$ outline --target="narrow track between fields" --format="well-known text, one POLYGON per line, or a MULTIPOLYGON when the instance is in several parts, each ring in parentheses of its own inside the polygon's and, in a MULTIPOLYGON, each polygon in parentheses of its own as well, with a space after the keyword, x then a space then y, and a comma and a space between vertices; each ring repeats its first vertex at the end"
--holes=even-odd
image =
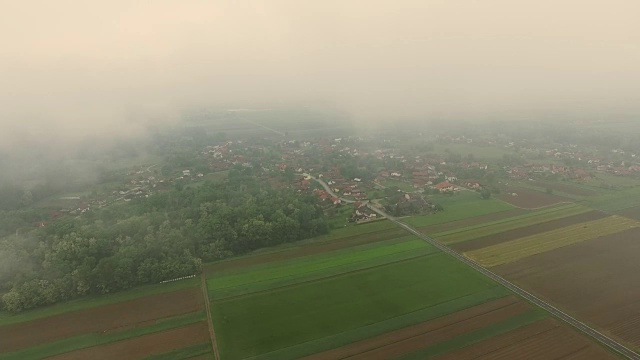
POLYGON ((216 340, 215 331, 213 325, 212 316, 210 306, 210 304, 206 282, 206 277, 204 272, 201 272, 201 287, 205 303, 205 307, 206 311, 209 330, 214 357, 216 360, 220 360, 220 358, 216 340))

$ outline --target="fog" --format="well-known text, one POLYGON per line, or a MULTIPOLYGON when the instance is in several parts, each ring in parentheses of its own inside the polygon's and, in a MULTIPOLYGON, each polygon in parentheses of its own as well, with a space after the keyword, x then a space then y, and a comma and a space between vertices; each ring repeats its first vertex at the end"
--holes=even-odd
POLYGON ((175 121, 185 109, 196 107, 249 107, 304 104, 330 104, 346 111, 356 121, 363 123, 409 119, 530 119, 535 117, 636 116, 640 113, 640 3, 636 0, 586 0, 536 1, 488 0, 344 1, 259 0, 49 1, 4 1, 0 20, 0 150, 34 139, 61 142, 93 135, 137 134, 151 124, 175 121))

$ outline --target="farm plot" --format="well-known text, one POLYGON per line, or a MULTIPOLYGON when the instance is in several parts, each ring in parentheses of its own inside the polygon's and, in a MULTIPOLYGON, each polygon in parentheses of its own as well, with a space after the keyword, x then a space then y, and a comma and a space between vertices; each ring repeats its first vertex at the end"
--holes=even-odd
POLYGON ((590 211, 575 215, 564 217, 532 225, 505 231, 495 234, 482 236, 469 241, 454 244, 450 246, 457 251, 462 252, 466 252, 481 249, 490 246, 545 232, 584 222, 600 219, 608 215, 598 211, 590 211))
POLYGON ((434 214, 410 217, 403 221, 408 224, 415 227, 424 227, 436 225, 489 214, 512 210, 512 206, 499 200, 493 199, 484 200, 479 198, 477 193, 468 191, 464 191, 451 197, 444 198, 438 197, 431 200, 435 203, 444 206, 444 211, 438 212, 434 214))
POLYGON ((392 223, 386 220, 377 222, 353 226, 343 229, 337 230, 328 235, 306 241, 299 242, 294 245, 279 247, 266 252, 260 252, 247 256, 224 261, 217 262, 205 265, 205 272, 208 274, 235 269, 239 269, 255 265, 272 263, 296 257, 325 253, 358 245, 393 239, 407 234, 404 230, 397 227, 392 223))
POLYGON ((634 228, 629 230, 529 257, 519 261, 495 267, 493 270, 510 280, 552 302, 604 332, 629 344, 636 349, 640 349, 640 288, 633 285, 637 283, 637 275, 640 271, 640 263, 637 259, 640 252, 640 228, 634 228))
POLYGON ((617 359, 617 357, 590 341, 585 337, 578 334, 552 319, 546 319, 505 333, 446 354, 435 358, 437 360, 470 360, 474 359, 493 360, 503 359, 507 360, 514 359, 573 359, 598 360, 617 359))
POLYGON ((540 312, 532 311, 529 305, 513 297, 505 297, 444 316, 436 319, 367 339, 345 346, 309 356, 304 360, 337 359, 379 359, 398 358, 405 355, 423 351, 461 336, 489 328, 503 322, 516 320, 513 326, 519 326, 524 323, 545 315, 540 312))
POLYGON ((454 244, 471 240, 479 237, 503 233, 503 232, 533 225, 543 223, 557 219, 588 212, 588 208, 572 204, 565 206, 557 207, 541 210, 523 215, 499 220, 495 221, 434 234, 432 236, 436 238, 441 242, 448 245, 454 244))
POLYGON ((563 183, 551 181, 533 181, 532 184, 543 189, 549 188, 569 195, 578 196, 591 196, 599 194, 597 191, 576 185, 568 183, 563 183))
POLYGON ((69 360, 102 359, 106 360, 115 359, 140 359, 169 352, 179 348, 195 346, 206 343, 209 337, 208 327, 205 321, 194 324, 162 332, 155 333, 130 339, 74 351, 48 358, 52 360, 69 360))
POLYGON ((259 265, 240 270, 220 272, 212 275, 208 281, 208 286, 212 298, 217 300, 228 297, 242 295, 258 291, 262 291, 290 285, 305 281, 315 280, 338 275, 430 254, 436 252, 435 248, 414 236, 407 236, 378 243, 358 246, 323 254, 291 259, 273 264, 259 265))
POLYGON ((522 188, 506 188, 501 194, 497 195, 498 198, 516 207, 527 209, 536 209, 550 206, 561 203, 569 202, 570 199, 565 198, 533 190, 522 188))
POLYGON ((640 220, 640 206, 636 206, 636 207, 629 208, 619 212, 617 213, 620 215, 631 218, 636 220, 640 220))
POLYGON ((213 319, 221 356, 226 359, 240 359, 255 356, 262 358, 297 358, 344 345, 451 313, 488 300, 506 295, 506 291, 443 253, 438 252, 416 258, 349 273, 339 276, 279 288, 272 290, 212 302, 213 319))
POLYGON ((623 191, 617 191, 590 198, 588 200, 589 206, 604 211, 617 212, 639 206, 640 188, 636 187, 636 188, 627 189, 623 191))
POLYGON ((199 288, 191 288, 137 299, 125 302, 56 315, 40 319, 0 327, 0 336, 3 340, 0 344, 0 353, 6 353, 46 343, 91 333, 104 333, 128 330, 135 327, 148 325, 160 319, 202 311, 205 305, 199 288))
POLYGON ((615 215, 604 218, 574 225, 494 245, 464 253, 466 256, 484 266, 489 267, 495 266, 512 262, 534 255, 584 241, 594 239, 599 237, 613 234, 631 228, 638 227, 640 223, 634 220, 615 215))
POLYGON ((501 220, 526 214, 530 213, 530 210, 514 208, 514 209, 467 218, 459 220, 428 226, 419 227, 416 229, 425 234, 434 234, 482 224, 501 220))

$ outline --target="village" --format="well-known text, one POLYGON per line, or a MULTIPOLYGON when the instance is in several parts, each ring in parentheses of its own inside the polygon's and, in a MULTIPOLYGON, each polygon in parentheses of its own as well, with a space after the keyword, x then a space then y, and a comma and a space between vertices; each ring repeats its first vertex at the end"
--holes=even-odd
MULTIPOLYGON (((498 194, 513 183, 541 180, 561 182, 590 183, 596 181, 599 186, 618 186, 604 181, 600 177, 634 179, 640 175, 640 162, 635 161, 638 155, 620 149, 582 150, 577 144, 560 147, 541 146, 533 147, 524 140, 515 138, 475 139, 469 136, 439 134, 424 138, 419 139, 427 151, 419 147, 403 147, 398 139, 379 136, 361 137, 357 136, 305 139, 290 139, 264 138, 259 141, 242 140, 228 140, 191 150, 192 161, 185 167, 168 161, 158 164, 143 164, 119 174, 120 182, 109 186, 110 191, 94 192, 87 196, 63 197, 70 205, 56 209, 51 216, 57 218, 65 214, 80 216, 95 208, 101 208, 120 202, 128 202, 141 197, 148 197, 165 190, 194 186, 203 181, 223 179, 228 170, 237 166, 255 169, 259 177, 273 186, 293 188, 300 193, 312 194, 328 207, 349 207, 353 210, 345 220, 349 222, 375 221, 378 216, 363 205, 370 201, 399 216, 438 211, 439 206, 430 199, 434 195, 453 195, 462 191, 473 191, 484 197, 498 194), (503 156, 490 158, 482 155, 490 150, 503 156), (332 192, 326 191, 317 180, 325 183, 332 192), (433 151, 433 144, 445 150, 433 151)), ((38 226, 47 225, 43 220, 38 226)))

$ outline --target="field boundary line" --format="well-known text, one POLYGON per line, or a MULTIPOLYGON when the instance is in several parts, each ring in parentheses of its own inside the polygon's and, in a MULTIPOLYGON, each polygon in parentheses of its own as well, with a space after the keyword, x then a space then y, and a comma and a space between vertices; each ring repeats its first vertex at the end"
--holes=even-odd
POLYGON ((539 210, 559 205, 572 204, 576 204, 579 202, 575 201, 566 201, 558 202, 553 204, 532 208, 530 208, 519 206, 512 204, 505 200, 496 197, 494 198, 498 200, 516 208, 526 210, 539 210))
POLYGON ((212 349, 216 360, 220 360, 220 358, 216 339, 215 332, 213 325, 212 315, 210 307, 210 303, 208 293, 208 292, 204 270, 201 274, 201 289, 205 303, 205 306, 210 337, 212 349))

